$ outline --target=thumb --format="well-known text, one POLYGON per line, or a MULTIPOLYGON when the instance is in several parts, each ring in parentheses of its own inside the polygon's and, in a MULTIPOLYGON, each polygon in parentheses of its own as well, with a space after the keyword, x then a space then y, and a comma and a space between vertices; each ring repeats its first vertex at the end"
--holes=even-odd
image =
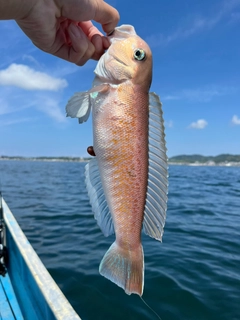
POLYGON ((68 1, 60 0, 55 0, 59 7, 61 12, 62 16, 77 22, 85 22, 91 20, 93 20, 101 24, 103 29, 107 34, 113 31, 117 25, 120 17, 118 11, 114 8, 102 0, 66 0, 68 1))
POLYGON ((92 19, 94 20, 102 25, 103 30, 108 34, 112 32, 116 26, 120 18, 118 11, 114 8, 108 4, 101 0, 97 0, 96 3, 95 17, 92 19))

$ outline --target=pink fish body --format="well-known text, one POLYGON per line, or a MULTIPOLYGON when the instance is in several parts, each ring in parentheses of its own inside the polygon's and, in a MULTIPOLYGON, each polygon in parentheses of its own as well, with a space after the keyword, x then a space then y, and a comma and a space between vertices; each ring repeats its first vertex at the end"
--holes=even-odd
POLYGON ((106 237, 115 231, 116 239, 103 258, 99 269, 101 274, 123 288, 127 294, 135 293, 142 296, 144 281, 144 264, 143 251, 141 243, 141 233, 142 227, 149 236, 161 241, 166 215, 167 189, 167 162, 161 104, 157 96, 149 91, 152 78, 152 56, 150 48, 141 38, 137 36, 132 26, 124 25, 115 29, 114 34, 110 37, 111 45, 107 52, 101 57, 95 70, 96 76, 94 80, 92 89, 87 92, 75 94, 69 101, 66 109, 69 116, 79 118, 79 123, 86 121, 92 108, 93 119, 94 151, 97 156, 86 165, 86 183, 93 210, 98 223, 106 237))

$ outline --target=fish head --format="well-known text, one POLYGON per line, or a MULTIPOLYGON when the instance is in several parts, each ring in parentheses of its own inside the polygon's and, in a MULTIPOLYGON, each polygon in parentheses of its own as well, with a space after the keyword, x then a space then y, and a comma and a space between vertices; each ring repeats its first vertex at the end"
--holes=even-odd
POLYGON ((95 70, 95 74, 103 81, 114 84, 119 84, 130 79, 135 84, 145 85, 149 88, 151 83, 152 75, 152 54, 150 49, 146 42, 137 35, 133 27, 129 25, 122 25, 124 26, 117 27, 112 34, 108 37, 111 44, 106 53, 101 57, 95 70))

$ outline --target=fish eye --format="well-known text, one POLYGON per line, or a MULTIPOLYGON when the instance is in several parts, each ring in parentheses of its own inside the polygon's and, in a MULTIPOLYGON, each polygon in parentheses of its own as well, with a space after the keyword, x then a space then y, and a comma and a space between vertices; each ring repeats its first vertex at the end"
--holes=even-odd
POLYGON ((143 61, 146 57, 146 54, 144 50, 142 49, 136 49, 134 52, 134 59, 139 61, 143 61))

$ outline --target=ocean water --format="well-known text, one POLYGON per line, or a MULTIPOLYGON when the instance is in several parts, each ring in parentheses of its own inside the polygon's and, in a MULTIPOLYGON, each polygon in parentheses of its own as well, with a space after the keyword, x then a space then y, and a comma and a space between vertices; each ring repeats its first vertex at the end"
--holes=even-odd
MULTIPOLYGON (((207 167, 169 166, 169 198, 166 225, 162 243, 143 235, 143 244, 145 256, 145 284, 143 298, 160 316, 162 320, 240 320, 240 167, 207 167)), ((137 295, 127 296, 123 290, 100 275, 98 271, 99 264, 104 254, 114 240, 114 236, 105 238, 98 227, 92 214, 84 182, 84 163, 62 162, 0 161, 0 176, 3 194, 6 201, 32 245, 53 277, 76 311, 83 320, 108 319, 113 320, 127 319, 131 320, 157 319, 153 312, 147 308, 137 295)))

